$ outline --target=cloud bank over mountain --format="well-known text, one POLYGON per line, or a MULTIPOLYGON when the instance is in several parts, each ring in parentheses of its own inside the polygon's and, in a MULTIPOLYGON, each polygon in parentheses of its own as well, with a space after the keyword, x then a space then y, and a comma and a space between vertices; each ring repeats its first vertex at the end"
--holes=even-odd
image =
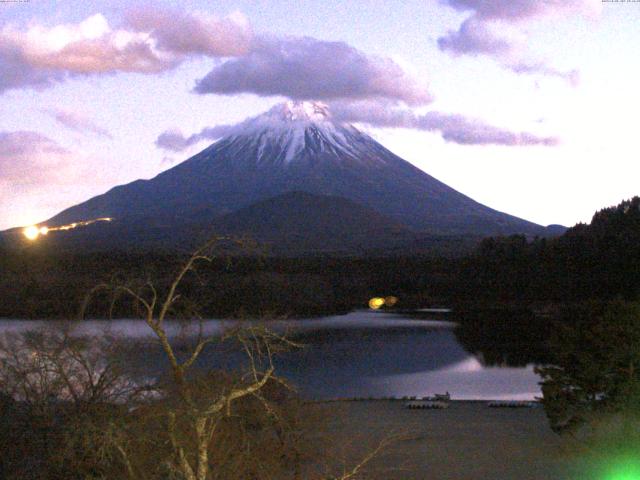
POLYGON ((392 128, 407 128, 439 133, 445 141, 465 145, 482 145, 529 146, 533 145, 554 146, 559 143, 559 139, 555 137, 545 137, 523 132, 514 132, 491 125, 479 119, 459 114, 444 113, 436 111, 431 111, 424 114, 417 114, 410 110, 373 102, 345 103, 332 103, 331 108, 335 118, 345 122, 362 123, 375 127, 392 128))
MULTIPOLYGON (((416 114, 412 109, 400 106, 394 101, 363 100, 365 101, 337 101, 328 103, 331 119, 339 123, 358 123, 373 127, 415 129, 439 134, 445 141, 461 145, 539 146, 557 146, 560 142, 560 138, 549 136, 540 136, 525 132, 515 132, 489 124, 480 119, 454 114, 432 111, 422 114, 416 114)), ((236 126, 245 122, 234 125, 223 125, 204 128, 200 132, 187 136, 177 129, 165 131, 157 137, 156 144, 159 148, 175 152, 183 151, 199 142, 207 140, 212 141, 217 140, 233 132, 236 126)))
POLYGON ((312 99, 327 100, 339 98, 382 98, 400 100, 412 105, 428 103, 433 99, 426 87, 410 75, 391 59, 370 56, 343 42, 320 41, 309 37, 292 37, 286 38, 262 37, 256 39, 248 54, 217 65, 210 73, 196 83, 195 92, 200 93, 236 94, 241 93, 252 93, 262 96, 282 95, 295 100, 312 99))

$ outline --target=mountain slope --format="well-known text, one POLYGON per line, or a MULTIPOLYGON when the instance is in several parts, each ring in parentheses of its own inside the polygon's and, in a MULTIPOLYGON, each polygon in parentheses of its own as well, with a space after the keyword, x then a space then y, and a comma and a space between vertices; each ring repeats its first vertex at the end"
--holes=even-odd
POLYGON ((376 249, 392 248, 408 244, 415 238, 415 234, 407 228, 369 208, 357 204, 341 197, 312 195, 304 192, 289 192, 251 205, 230 214, 225 215, 212 222, 212 230, 234 236, 246 236, 257 240, 272 252, 288 255, 307 252, 355 253, 376 249))
MULTIPOLYGON (((251 204, 231 214, 216 216, 207 208, 195 213, 188 220, 158 217, 148 221, 144 218, 134 217, 92 224, 86 227, 56 232, 39 238, 37 245, 40 250, 71 251, 98 251, 111 249, 115 246, 120 249, 145 251, 178 249, 184 252, 191 252, 214 235, 248 239, 257 243, 257 250, 247 246, 245 253, 269 254, 279 256, 293 256, 315 254, 350 255, 376 255, 417 253, 421 254, 458 255, 471 251, 480 241, 481 237, 463 236, 432 236, 413 231, 390 218, 342 197, 309 194, 304 192, 290 192, 251 204)), ((0 236, 0 247, 18 247, 30 244, 19 228, 0 236)))
POLYGON ((518 233, 543 234, 540 226, 486 207, 447 186, 394 154, 353 126, 334 123, 325 105, 309 102, 288 102, 273 108, 267 113, 243 122, 230 134, 191 158, 150 180, 140 180, 114 188, 108 192, 64 211, 47 221, 47 225, 58 225, 96 217, 135 218, 180 223, 196 220, 200 212, 207 211, 212 216, 228 214, 262 200, 295 191, 343 197, 371 209, 417 231, 433 234, 461 234, 488 235, 518 233))

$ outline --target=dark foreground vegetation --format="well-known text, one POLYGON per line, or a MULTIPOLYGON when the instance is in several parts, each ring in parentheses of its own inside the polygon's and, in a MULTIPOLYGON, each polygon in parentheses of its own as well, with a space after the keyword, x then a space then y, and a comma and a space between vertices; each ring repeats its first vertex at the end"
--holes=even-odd
POLYGON ((206 337, 194 311, 190 328, 178 339, 170 337, 164 325, 181 298, 181 282, 192 274, 197 262, 211 259, 206 249, 199 250, 180 267, 165 291, 160 292, 150 280, 141 286, 118 281, 95 285, 83 307, 104 296, 111 305, 124 297, 132 300, 164 356, 164 373, 158 376, 136 371, 127 360, 128 341, 105 334, 91 339, 73 333, 73 323, 17 334, 4 333, 0 342, 0 474, 2 479, 120 479, 141 480, 164 479, 187 480, 241 479, 342 480, 363 478, 371 461, 391 439, 388 434, 372 449, 348 467, 335 461, 340 445, 322 435, 324 420, 316 416, 312 407, 302 402, 275 370, 273 359, 281 352, 297 348, 295 343, 262 327, 249 326, 206 337), (196 366, 204 351, 215 346, 241 352, 246 360, 232 370, 214 366, 196 366))
MULTIPOLYGON (((556 239, 528 239, 522 236, 485 239, 475 254, 462 258, 396 257, 362 258, 271 258, 225 255, 209 259, 180 279, 180 297, 172 297, 172 284, 187 258, 172 254, 126 253, 63 254, 34 248, 0 253, 0 318, 76 318, 81 314, 91 317, 143 317, 162 343, 162 330, 155 331, 157 307, 152 298, 172 298, 161 318, 306 316, 342 312, 365 306, 372 296, 397 295, 399 308, 452 306, 460 326, 455 333, 462 344, 490 365, 536 363, 542 379, 543 403, 553 431, 582 438, 590 451, 600 452, 602 441, 621 458, 640 458, 640 305, 640 197, 596 213, 590 225, 577 225, 556 239)), ((287 341, 259 333, 247 351, 247 338, 231 340, 253 360, 269 355, 243 372, 215 371, 188 374, 175 366, 190 360, 188 354, 174 355, 164 346, 169 365, 167 380, 133 389, 130 376, 115 375, 105 386, 92 375, 78 378, 83 387, 74 391, 76 371, 103 370, 105 364, 90 356, 96 345, 68 352, 76 344, 67 339, 21 338, 3 345, 2 386, 2 467, 6 478, 314 478, 328 478, 316 470, 327 465, 314 446, 319 423, 269 369, 272 345, 280 349, 287 341), (204 476, 189 476, 200 465, 208 465, 204 476), (124 386, 124 402, 112 396, 124 386), (58 365, 60 352, 71 367, 58 365), (235 398, 231 392, 251 391, 235 398)), ((188 353, 199 355, 197 343, 188 353)))
MULTIPOLYGON (((1 345, 0 404, 0 478, 42 480, 128 479, 133 480, 172 479, 197 480, 228 479, 339 479, 375 451, 375 444, 347 466, 336 460, 340 447, 327 434, 323 426, 328 420, 337 421, 336 415, 302 402, 265 363, 234 372, 214 369, 191 371, 186 367, 182 378, 167 364, 166 376, 144 381, 133 373, 118 350, 126 346, 121 339, 107 336, 97 339, 74 337, 72 329, 66 332, 46 330, 5 338, 1 345)), ((270 341, 263 331, 235 333, 224 340, 242 349, 245 344, 253 356, 270 341)), ((359 469, 363 474, 369 470, 363 464, 359 469)), ((382 442, 389 435, 381 435, 382 442)))
POLYGON ((538 363, 536 369, 542 379, 543 404, 553 430, 559 433, 571 433, 599 473, 595 478, 636 478, 640 473, 640 437, 637 432, 640 423, 640 198, 636 198, 596 213, 590 225, 577 225, 555 240, 538 239, 528 243, 521 237, 485 240, 475 258, 465 260, 469 288, 481 298, 474 308, 458 308, 462 324, 456 335, 468 349, 482 355, 488 363, 538 363), (509 311, 495 307, 509 305, 509 311))

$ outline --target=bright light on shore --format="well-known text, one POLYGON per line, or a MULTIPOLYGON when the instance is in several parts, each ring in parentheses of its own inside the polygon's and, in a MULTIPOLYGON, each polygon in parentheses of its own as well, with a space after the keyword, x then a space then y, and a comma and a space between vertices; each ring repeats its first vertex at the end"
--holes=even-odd
POLYGON ((394 296, 389 296, 385 297, 374 297, 369 300, 368 304, 371 309, 377 310, 384 306, 388 307, 392 307, 398 302, 398 298, 394 296))
POLYGON ((24 227, 23 233, 26 238, 30 240, 36 240, 40 233, 40 229, 36 226, 30 226, 25 228, 24 227))
POLYGON ((56 227, 49 227, 45 226, 39 227, 35 225, 30 226, 23 229, 23 233, 26 238, 34 242, 40 235, 46 235, 52 231, 64 231, 86 226, 90 225, 97 222, 110 222, 114 219, 110 217, 104 217, 86 221, 82 221, 56 227))
POLYGON ((385 303, 384 298, 378 297, 374 297, 369 300, 369 308, 376 310, 382 307, 385 303))

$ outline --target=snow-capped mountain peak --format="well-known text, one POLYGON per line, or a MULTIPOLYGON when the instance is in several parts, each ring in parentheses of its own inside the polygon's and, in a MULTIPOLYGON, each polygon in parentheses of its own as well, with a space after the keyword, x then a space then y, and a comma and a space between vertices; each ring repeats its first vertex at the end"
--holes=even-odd
POLYGON ((315 122, 330 121, 331 115, 328 106, 322 102, 314 101, 288 101, 272 108, 267 114, 273 116, 280 115, 283 120, 294 121, 315 122))
POLYGON ((313 125, 323 128, 331 128, 333 123, 331 114, 327 105, 321 102, 313 101, 289 101, 275 105, 269 110, 257 116, 248 119, 238 125, 235 132, 246 134, 250 134, 257 130, 268 128, 278 130, 284 129, 287 130, 304 128, 313 125))
POLYGON ((221 140, 244 145, 248 143, 257 144, 257 156, 255 160, 260 164, 266 154, 270 163, 274 162, 287 164, 301 157, 301 153, 312 151, 316 153, 327 152, 346 155, 360 159, 357 147, 366 136, 350 125, 334 122, 327 105, 317 101, 287 101, 273 107, 265 113, 248 119, 236 126, 229 136, 221 140))

